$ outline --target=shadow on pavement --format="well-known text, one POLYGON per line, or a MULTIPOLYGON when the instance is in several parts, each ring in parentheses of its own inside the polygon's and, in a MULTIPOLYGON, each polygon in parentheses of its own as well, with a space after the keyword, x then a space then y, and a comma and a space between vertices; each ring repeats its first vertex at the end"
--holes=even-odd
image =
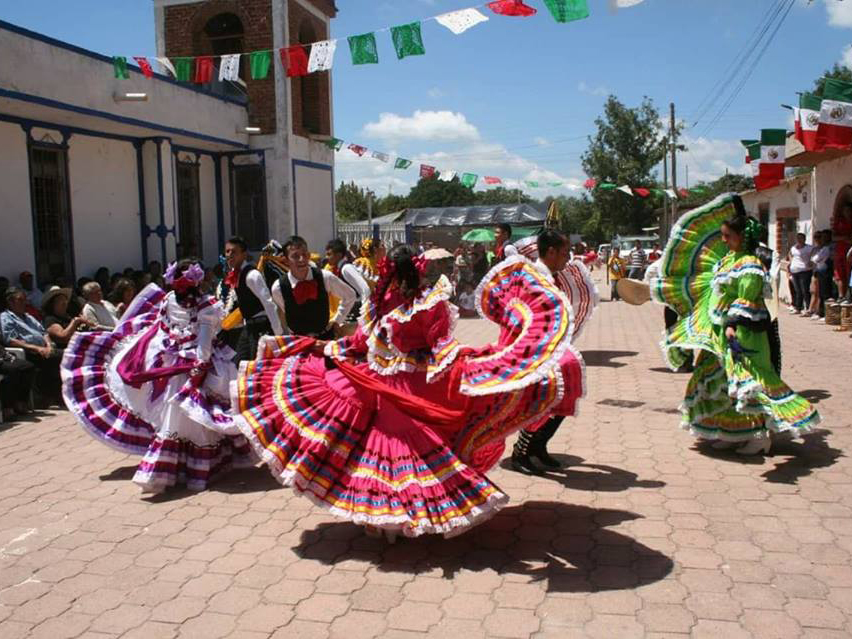
MULTIPOLYGON (((618 492, 634 488, 661 488, 665 486, 665 482, 654 480, 639 480, 637 474, 615 467, 599 464, 584 463, 582 458, 568 455, 552 454, 555 458, 563 463, 564 468, 560 470, 549 470, 540 477, 554 480, 571 489, 607 492, 618 492)), ((510 457, 499 462, 501 467, 508 470, 512 470, 510 457)))
POLYGON ((809 390, 800 391, 799 394, 810 402, 815 404, 830 398, 832 395, 829 391, 821 389, 807 389, 809 390))
POLYGON ((791 457, 779 463, 772 469, 762 475, 768 482, 777 483, 796 484, 799 478, 811 475, 815 469, 832 466, 839 458, 845 456, 842 450, 831 447, 826 440, 831 431, 825 430, 821 430, 803 435, 801 442, 789 440, 773 444, 771 455, 791 455, 791 457))
POLYGON ((604 367, 619 368, 627 365, 627 362, 616 362, 611 360, 636 356, 639 352, 631 351, 618 351, 596 350, 589 350, 587 351, 582 351, 583 358, 587 366, 597 366, 604 367))
POLYGON ((357 525, 347 522, 325 523, 303 533, 300 545, 293 549, 301 557, 332 565, 348 561, 370 561, 382 572, 418 574, 438 570, 445 579, 455 578, 462 570, 476 572, 491 570, 501 574, 523 575, 536 582, 546 582, 547 592, 586 592, 629 589, 661 580, 672 571, 673 563, 669 557, 638 542, 629 536, 606 528, 641 518, 639 514, 626 511, 594 508, 555 502, 533 501, 506 508, 489 521, 458 537, 447 539, 434 535, 426 535, 413 539, 399 539, 393 546, 383 540, 366 537, 357 525))

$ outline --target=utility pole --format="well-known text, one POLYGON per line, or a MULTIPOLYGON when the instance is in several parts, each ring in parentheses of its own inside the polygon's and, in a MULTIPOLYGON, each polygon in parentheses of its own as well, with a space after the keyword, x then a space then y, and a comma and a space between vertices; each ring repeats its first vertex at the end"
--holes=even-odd
POLYGON ((660 222, 659 236, 661 240, 661 244, 664 244, 669 235, 669 206, 668 202, 669 196, 665 192, 668 187, 668 142, 666 139, 663 160, 663 186, 664 190, 663 201, 663 213, 660 222))
MULTIPOLYGON (((675 116, 675 105, 672 101, 670 104, 670 113, 671 163, 672 189, 677 195, 677 166, 676 162, 677 142, 677 132, 675 116)), ((666 229, 667 235, 670 235, 672 228, 676 222, 678 217, 678 209, 677 198, 673 198, 671 202, 670 219, 666 229)))
POLYGON ((368 224, 370 228, 370 232, 372 233, 372 217, 373 200, 371 191, 367 190, 366 200, 367 208, 367 212, 368 224))

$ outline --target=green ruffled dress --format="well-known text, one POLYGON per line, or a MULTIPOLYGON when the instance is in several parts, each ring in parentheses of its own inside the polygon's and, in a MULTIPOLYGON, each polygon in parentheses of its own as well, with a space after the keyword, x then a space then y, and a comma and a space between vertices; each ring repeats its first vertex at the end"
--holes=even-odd
POLYGON ((764 301, 764 292, 769 284, 768 275, 759 259, 753 254, 729 251, 721 239, 721 224, 743 208, 738 195, 722 195, 704 206, 689 212, 680 219, 661 258, 660 275, 651 282, 651 298, 676 310, 681 319, 666 333, 662 346, 668 365, 676 370, 698 351, 694 369, 681 407, 683 427, 700 438, 739 441, 768 437, 770 431, 800 433, 810 431, 820 420, 819 414, 809 402, 792 391, 781 379, 772 364, 769 339, 770 317, 764 301), (737 360, 732 354, 725 335, 726 326, 734 326, 740 343, 745 351, 737 360))

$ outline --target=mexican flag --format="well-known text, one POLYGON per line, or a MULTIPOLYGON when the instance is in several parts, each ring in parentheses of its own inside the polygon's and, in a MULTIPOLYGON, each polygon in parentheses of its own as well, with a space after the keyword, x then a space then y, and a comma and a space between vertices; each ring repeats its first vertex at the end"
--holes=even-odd
POLYGON ((761 133, 761 141, 749 140, 742 141, 748 150, 747 162, 751 163, 756 190, 763 190, 777 186, 784 179, 786 130, 781 129, 763 129, 761 133))
POLYGON ((760 157, 759 148, 759 140, 751 139, 744 139, 740 141, 746 149, 746 154, 745 161, 748 165, 754 161, 759 161, 759 155, 760 157), (752 155, 752 150, 753 146, 757 151, 752 155))
POLYGON ((795 137, 804 147, 806 151, 812 151, 819 150, 817 143, 817 131, 820 118, 821 103, 822 99, 810 93, 804 93, 800 95, 799 108, 794 108, 794 115, 795 137))
POLYGON ((852 146, 852 83, 826 78, 824 86, 819 121, 816 138, 817 149, 831 148, 848 149, 852 146))

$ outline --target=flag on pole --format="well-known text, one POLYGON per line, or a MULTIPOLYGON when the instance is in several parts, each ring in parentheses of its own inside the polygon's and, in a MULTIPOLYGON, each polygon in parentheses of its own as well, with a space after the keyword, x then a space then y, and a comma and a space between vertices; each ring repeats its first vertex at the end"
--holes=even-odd
POLYGON ((795 137, 804 147, 806 151, 811 151, 818 150, 817 145, 817 131, 819 123, 822 99, 810 93, 804 93, 800 95, 799 108, 794 108, 794 115, 795 137))
POLYGON ((474 187, 479 177, 475 174, 468 173, 464 173, 461 178, 461 182, 465 187, 472 188, 474 187))
POLYGON ((745 162, 748 164, 755 160, 759 161, 759 140, 751 139, 742 139, 741 144, 746 148, 746 153, 745 162), (757 145, 757 150, 756 157, 752 157, 751 150, 754 145, 757 145))
POLYGON ((389 155, 385 153, 376 151, 371 152, 371 157, 372 157, 386 163, 387 162, 389 161, 389 155))
POLYGON ((522 0, 496 0, 487 4, 488 8, 497 14, 506 16, 519 17, 528 17, 533 15, 538 11, 534 8, 524 4, 522 0))
POLYGON ((623 185, 619 187, 616 189, 631 196, 633 195, 633 191, 631 189, 628 185, 623 185))
POLYGON ((502 184, 502 180, 498 177, 489 176, 485 176, 483 179, 486 184, 491 185, 498 184, 502 184))
POLYGON ((235 81, 239 79, 240 59, 242 54, 227 54, 221 56, 218 79, 221 81, 235 81))
POLYGON ((348 37, 348 41, 353 65, 370 64, 379 63, 375 34, 371 32, 369 33, 348 37))
POLYGON ((177 73, 175 67, 170 60, 166 57, 157 57, 156 60, 173 78, 177 78, 177 73))
POLYGON ((852 145, 852 83, 826 78, 824 85, 816 142, 817 148, 821 150, 825 148, 849 149, 852 145))
POLYGON ((563 23, 583 19, 589 17, 589 10, 587 4, 587 0, 544 0, 545 4, 549 10, 556 22, 563 23))
POLYGON ((269 69, 271 65, 271 51, 257 51, 250 53, 250 71, 251 79, 256 80, 264 79, 267 77, 269 69))
POLYGON ((443 14, 436 17, 436 21, 456 35, 460 34, 472 27, 489 19, 475 8, 469 8, 443 14))
POLYGON ((427 165, 421 164, 420 167, 420 178, 430 178, 434 176, 436 170, 434 166, 427 165))
POLYGON ((440 171, 438 179, 442 181, 446 181, 448 182, 454 179, 456 175, 456 171, 440 171))
POLYGON ((360 157, 361 157, 367 152, 367 148, 360 145, 354 144, 349 144, 347 148, 360 157))
POLYGON ((193 80, 195 84, 207 84, 212 82, 215 68, 214 65, 213 56, 208 55, 206 56, 198 56, 195 60, 195 72, 193 80))
POLYGON ((323 143, 334 151, 338 151, 342 148, 344 141, 335 137, 333 137, 323 143))
POLYGON ((391 27, 391 37, 399 60, 409 56, 425 55, 425 48, 422 39, 420 22, 413 22, 408 24, 391 27))
POLYGON ((127 61, 126 57, 120 56, 113 56, 114 73, 114 77, 122 79, 129 79, 129 74, 127 66, 127 61))
POLYGON ((761 190, 776 186, 784 179, 786 130, 782 129, 763 129, 761 133, 759 162, 757 164, 757 171, 754 178, 756 189, 761 190))
POLYGON ((412 161, 404 158, 397 158, 394 165, 394 169, 403 169, 401 170, 408 169, 412 165, 412 161))
POLYGON ((139 66, 145 78, 152 78, 154 74, 151 65, 148 60, 144 57, 139 57, 135 56, 134 59, 139 66))

